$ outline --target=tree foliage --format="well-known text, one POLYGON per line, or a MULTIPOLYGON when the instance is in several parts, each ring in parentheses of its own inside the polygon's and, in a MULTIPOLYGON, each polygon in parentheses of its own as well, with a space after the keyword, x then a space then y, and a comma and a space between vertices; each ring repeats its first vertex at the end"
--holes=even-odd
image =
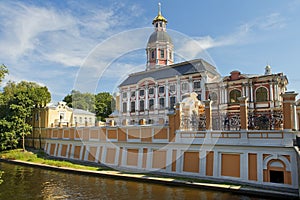
POLYGON ((4 92, 2 94, 2 102, 0 116, 0 141, 1 143, 0 150, 16 148, 21 143, 19 143, 22 139, 22 146, 25 151, 24 140, 25 136, 31 133, 32 127, 30 124, 30 120, 32 116, 33 109, 37 107, 42 107, 49 103, 51 99, 51 95, 47 88, 39 85, 36 83, 23 81, 19 83, 12 82, 8 82, 4 88, 4 92))
POLYGON ((96 116, 102 121, 103 121, 112 113, 114 109, 112 105, 113 99, 112 95, 110 93, 106 92, 101 92, 103 93, 98 93, 95 98, 96 98, 95 107, 96 105, 96 116))
POLYGON ((63 101, 66 102, 69 107, 74 108, 80 109, 87 110, 91 112, 95 112, 95 95, 90 93, 82 93, 78 91, 72 89, 71 94, 69 94, 65 97, 64 97, 63 101))
POLYGON ((63 101, 66 102, 69 107, 81 109, 96 113, 97 118, 100 120, 104 121, 106 117, 108 117, 112 112, 114 108, 112 105, 113 105, 113 98, 111 94, 107 92, 102 92, 95 95, 90 93, 82 93, 78 91, 72 89, 71 93, 64 97, 63 101))
POLYGON ((1 83, 4 78, 7 73, 8 75, 8 70, 6 66, 3 64, 1 65, 0 66, 0 85, 1 83))
POLYGON ((2 171, 0 171, 0 184, 4 181, 1 179, 2 175, 4 172, 2 171))

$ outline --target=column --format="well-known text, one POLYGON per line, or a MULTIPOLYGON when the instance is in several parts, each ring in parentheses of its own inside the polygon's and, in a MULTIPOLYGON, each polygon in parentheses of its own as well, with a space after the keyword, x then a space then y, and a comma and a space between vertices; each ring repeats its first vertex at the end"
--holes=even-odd
POLYGON ((270 91, 270 100, 272 104, 273 98, 273 85, 271 82, 269 87, 270 87, 269 93, 270 91))
POLYGON ((203 102, 206 98, 206 93, 205 84, 207 81, 207 76, 205 73, 205 77, 204 75, 200 82, 201 88, 201 99, 203 102))
POLYGON ((155 84, 155 88, 154 86, 155 90, 155 103, 154 107, 156 111, 158 108, 158 84, 155 84))
POLYGON ((290 130, 295 129, 294 116, 293 106, 295 103, 295 99, 298 94, 294 92, 287 92, 281 95, 283 98, 283 126, 284 130, 290 130))
POLYGON ((136 91, 136 93, 135 97, 136 95, 135 99, 136 98, 135 102, 135 106, 136 114, 138 114, 139 106, 139 93, 138 88, 137 86, 135 93, 136 91))
POLYGON ((274 87, 275 85, 274 95, 275 93, 274 98, 275 101, 279 100, 278 97, 279 97, 278 92, 278 84, 276 81, 274 87))
POLYGON ((177 102, 181 102, 181 95, 180 97, 181 93, 180 84, 180 79, 177 75, 176 79, 177 78, 176 90, 177 94, 176 92, 177 96, 176 99, 177 97, 177 102))
POLYGON ((190 93, 193 92, 193 82, 192 77, 189 77, 189 91, 190 93))
POLYGON ((248 98, 244 96, 245 97, 239 97, 238 99, 240 103, 240 118, 241 130, 247 130, 248 128, 248 115, 247 102, 248 98))
POLYGON ((166 103, 165 107, 168 108, 169 106, 169 88, 168 81, 166 81, 165 84, 165 105, 166 103))
POLYGON ((211 105, 212 101, 210 100, 206 100, 204 101, 205 105, 205 109, 206 123, 206 130, 212 130, 212 118, 211 105))
POLYGON ((248 98, 249 94, 249 84, 246 84, 245 87, 245 92, 246 90, 245 96, 247 96, 248 98))
POLYGON ((145 101, 144 106, 145 104, 145 110, 149 110, 148 105, 148 89, 149 91, 148 83, 145 87, 145 101))
POLYGON ((228 103, 228 96, 227 91, 227 87, 225 87, 224 90, 224 101, 225 99, 224 103, 228 103))
POLYGON ((155 55, 156 59, 156 65, 158 65, 159 61, 158 54, 159 56, 159 50, 160 49, 156 48, 156 57, 155 55))
POLYGON ((127 113, 129 116, 130 110, 130 89, 128 89, 127 94, 127 113))
POLYGON ((293 110, 293 119, 294 129, 297 130, 298 130, 298 118, 296 106, 295 102, 292 106, 293 110))

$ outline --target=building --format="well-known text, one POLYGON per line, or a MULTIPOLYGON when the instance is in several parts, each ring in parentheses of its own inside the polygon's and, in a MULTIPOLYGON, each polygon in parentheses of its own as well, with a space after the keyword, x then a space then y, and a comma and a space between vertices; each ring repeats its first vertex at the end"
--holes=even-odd
POLYGON ((148 124, 168 124, 168 116, 169 110, 174 109, 174 105, 182 101, 186 94, 194 92, 198 95, 197 98, 202 101, 210 98, 213 102, 213 129, 218 130, 236 130, 240 128, 238 121, 239 103, 238 98, 242 96, 248 96, 249 116, 249 122, 252 129, 259 129, 261 125, 268 126, 268 129, 278 129, 282 124, 282 114, 280 110, 282 103, 281 93, 285 93, 288 82, 287 77, 282 73, 272 74, 270 65, 266 66, 264 74, 243 74, 238 71, 232 71, 230 75, 223 77, 219 74, 214 66, 202 59, 197 59, 174 64, 174 46, 171 38, 166 31, 167 19, 163 17, 159 6, 158 14, 153 20, 154 31, 150 36, 147 44, 146 51, 147 59, 145 71, 131 74, 119 85, 119 110, 109 120, 114 120, 116 124, 125 125, 148 124))
POLYGON ((71 108, 66 105, 66 102, 59 102, 55 105, 56 104, 48 104, 47 106, 43 108, 39 108, 35 110, 33 115, 32 122, 33 128, 41 128, 58 127, 81 126, 94 126, 96 121, 96 117, 94 113, 80 109, 75 109, 71 108))
MULTIPOLYGON (((146 48, 147 60, 145 71, 132 74, 120 84, 120 94, 116 100, 118 107, 108 120, 107 126, 79 127, 58 127, 42 128, 42 135, 43 141, 41 146, 47 154, 65 159, 80 160, 104 164, 117 169, 124 169, 143 172, 156 171, 164 174, 187 177, 191 176, 210 180, 235 182, 260 187, 291 192, 299 197, 300 174, 299 170, 300 156, 299 145, 295 145, 299 131, 300 102, 296 102, 297 93, 285 91, 288 83, 287 77, 282 73, 272 73, 270 65, 265 68, 265 73, 260 75, 243 74, 238 71, 234 71, 228 76, 223 77, 217 72, 215 67, 201 59, 178 63, 174 63, 172 40, 166 31, 167 20, 163 17, 160 8, 158 14, 153 21, 155 31, 150 37, 146 48)), ((27 138, 27 145, 34 145, 38 140, 33 135, 27 138)))

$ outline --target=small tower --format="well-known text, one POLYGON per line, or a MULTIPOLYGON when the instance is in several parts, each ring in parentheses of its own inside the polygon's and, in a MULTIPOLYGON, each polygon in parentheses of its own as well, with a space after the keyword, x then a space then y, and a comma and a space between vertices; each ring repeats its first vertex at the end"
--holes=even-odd
POLYGON ((271 75, 272 74, 270 65, 267 65, 265 68, 265 75, 271 75))
POLYGON ((155 69, 160 67, 163 66, 170 65, 174 63, 173 48, 173 43, 171 38, 166 31, 166 26, 167 22, 166 18, 163 17, 161 13, 161 5, 159 2, 158 7, 158 15, 154 18, 152 23, 154 27, 155 31, 153 32, 149 38, 146 50, 147 58, 147 70, 155 69))

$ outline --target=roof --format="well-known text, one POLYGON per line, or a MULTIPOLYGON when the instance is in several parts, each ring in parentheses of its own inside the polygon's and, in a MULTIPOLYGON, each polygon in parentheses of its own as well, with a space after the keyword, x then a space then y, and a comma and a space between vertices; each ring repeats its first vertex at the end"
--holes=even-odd
POLYGON ((168 33, 165 31, 156 31, 154 32, 153 32, 149 38, 148 43, 163 42, 169 42, 169 43, 173 44, 172 40, 168 33))
POLYGON ((91 115, 95 116, 95 114, 91 112, 85 110, 73 108, 73 114, 82 115, 91 115))
POLYGON ((147 78, 152 78, 155 80, 157 80, 169 78, 177 76, 180 76, 192 74, 203 72, 209 72, 213 74, 213 75, 220 76, 220 75, 216 70, 216 68, 207 62, 202 59, 194 59, 196 60, 187 61, 171 65, 170 65, 157 69, 146 71, 130 74, 127 79, 123 81, 120 85, 120 87, 128 85, 136 84, 137 83, 141 80, 147 78))

